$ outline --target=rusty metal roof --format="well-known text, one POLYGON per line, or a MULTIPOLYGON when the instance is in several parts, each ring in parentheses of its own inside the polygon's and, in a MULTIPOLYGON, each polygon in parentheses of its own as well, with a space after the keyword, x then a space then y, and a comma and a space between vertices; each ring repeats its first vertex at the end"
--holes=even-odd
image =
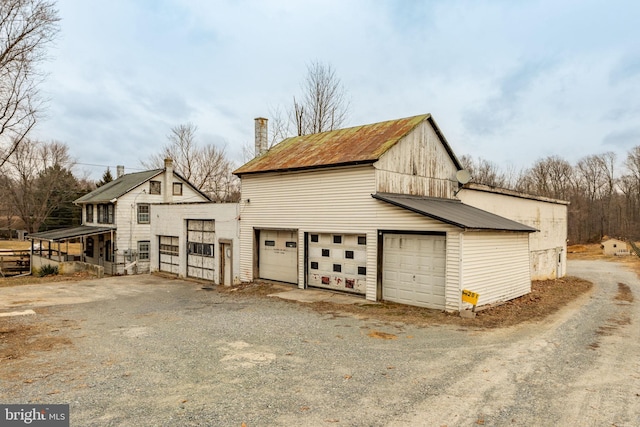
POLYGON ((424 121, 429 120, 452 158, 455 164, 459 165, 458 161, 444 138, 437 127, 430 114, 416 116, 366 125, 314 134, 288 138, 279 143, 261 156, 257 157, 234 171, 236 175, 265 172, 286 171, 335 166, 372 163, 376 161, 402 138, 424 121))
POLYGON ((500 216, 463 203, 459 200, 385 193, 375 193, 371 197, 388 203, 460 228, 474 230, 491 230, 525 232, 534 232, 539 230, 534 228, 500 216))

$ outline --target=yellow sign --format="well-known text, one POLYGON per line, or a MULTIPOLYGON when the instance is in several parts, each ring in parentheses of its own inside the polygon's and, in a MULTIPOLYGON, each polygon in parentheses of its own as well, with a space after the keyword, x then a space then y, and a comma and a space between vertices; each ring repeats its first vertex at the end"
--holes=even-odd
POLYGON ((468 290, 462 290, 462 301, 465 302, 469 303, 475 306, 477 303, 479 298, 479 294, 468 290))

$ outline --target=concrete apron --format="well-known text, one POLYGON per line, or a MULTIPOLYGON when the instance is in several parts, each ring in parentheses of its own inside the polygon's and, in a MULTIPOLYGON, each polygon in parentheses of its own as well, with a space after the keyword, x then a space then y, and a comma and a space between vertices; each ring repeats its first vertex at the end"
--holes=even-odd
POLYGON ((267 295, 270 297, 277 297, 282 299, 296 301, 305 303, 322 302, 328 302, 338 304, 375 304, 377 302, 369 301, 361 297, 340 293, 322 290, 310 289, 294 289, 267 295))

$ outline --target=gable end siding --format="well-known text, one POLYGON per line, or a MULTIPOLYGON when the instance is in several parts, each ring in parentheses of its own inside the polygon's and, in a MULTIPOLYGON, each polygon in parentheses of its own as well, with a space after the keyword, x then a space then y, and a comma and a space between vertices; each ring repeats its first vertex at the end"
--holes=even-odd
POLYGON ((458 169, 442 142, 428 121, 424 121, 404 137, 375 163, 376 173, 376 191, 383 192, 445 198, 453 198, 458 186, 455 176, 458 169))

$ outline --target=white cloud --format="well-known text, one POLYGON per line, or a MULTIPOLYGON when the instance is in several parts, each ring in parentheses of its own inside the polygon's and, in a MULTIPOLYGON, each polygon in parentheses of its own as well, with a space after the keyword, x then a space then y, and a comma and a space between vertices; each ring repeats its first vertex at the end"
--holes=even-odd
MULTIPOLYGON (((43 89, 50 100, 47 120, 40 122, 37 137, 65 141, 81 163, 135 166, 165 145, 170 127, 189 121, 198 126, 200 140, 225 146, 231 156, 240 161, 242 145, 253 140, 253 119, 278 106, 288 106, 299 88, 309 62, 317 59, 331 64, 345 85, 351 101, 350 126, 431 112, 458 155, 471 154, 502 164, 528 165, 539 158, 555 154, 574 162, 579 155, 596 154, 612 147, 623 150, 633 143, 633 131, 638 115, 638 51, 635 45, 640 35, 635 17, 640 7, 627 2, 563 1, 439 1, 415 2, 375 1, 190 1, 168 0, 92 2, 59 0, 62 34, 47 68, 50 75, 43 89)), ((91 173, 99 177, 105 168, 98 168, 91 173)))

